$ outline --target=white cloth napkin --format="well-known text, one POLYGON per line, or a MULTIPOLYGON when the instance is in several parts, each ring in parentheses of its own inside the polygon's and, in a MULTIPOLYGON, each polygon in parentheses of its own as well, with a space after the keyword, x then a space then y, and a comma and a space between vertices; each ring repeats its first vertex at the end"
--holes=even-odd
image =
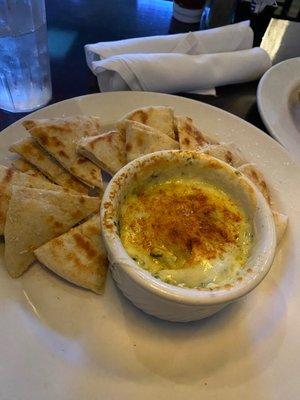
POLYGON ((206 90, 218 86, 234 83, 239 83, 256 79, 262 75, 271 65, 269 57, 265 51, 259 48, 251 49, 253 42, 253 32, 249 25, 249 21, 210 30, 183 34, 150 37, 111 42, 102 42, 85 46, 87 62, 92 71, 97 77, 99 85, 101 91, 132 90, 143 90, 170 93, 206 90))
POLYGON ((188 33, 146 37, 107 42, 101 42, 93 44, 89 44, 85 45, 86 56, 88 65, 92 70, 92 62, 107 58, 113 56, 122 54, 159 53, 168 53, 172 52, 191 54, 202 54, 234 51, 239 50, 248 49, 253 46, 253 32, 249 25, 249 21, 244 21, 239 23, 226 26, 225 27, 188 33))

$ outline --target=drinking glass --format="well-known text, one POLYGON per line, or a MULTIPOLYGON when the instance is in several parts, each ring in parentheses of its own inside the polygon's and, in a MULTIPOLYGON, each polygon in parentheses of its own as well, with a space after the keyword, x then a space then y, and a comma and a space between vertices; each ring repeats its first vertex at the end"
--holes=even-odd
POLYGON ((52 93, 48 51, 45 6, 44 0, 0 0, 0 108, 13 112, 27 112, 38 108, 46 104, 51 99, 52 93))

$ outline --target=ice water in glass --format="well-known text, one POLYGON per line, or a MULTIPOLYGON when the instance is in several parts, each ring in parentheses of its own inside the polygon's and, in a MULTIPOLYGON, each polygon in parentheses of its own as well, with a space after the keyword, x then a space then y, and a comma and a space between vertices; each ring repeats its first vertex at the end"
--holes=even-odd
POLYGON ((17 112, 25 112, 34 110, 46 104, 51 98, 52 94, 49 61, 47 41, 47 33, 44 0, 0 0, 0 108, 8 111, 17 112))

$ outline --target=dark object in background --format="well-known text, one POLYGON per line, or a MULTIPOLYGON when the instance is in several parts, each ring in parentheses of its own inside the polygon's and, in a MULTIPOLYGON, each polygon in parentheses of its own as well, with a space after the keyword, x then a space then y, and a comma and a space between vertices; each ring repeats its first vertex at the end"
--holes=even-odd
POLYGON ((250 24, 254 32, 254 46, 259 46, 263 36, 272 18, 281 18, 296 21, 300 21, 300 0, 278 0, 277 5, 266 5, 260 13, 254 12, 258 0, 207 0, 202 13, 200 24, 200 29, 208 29, 246 20, 250 20, 250 24))
POLYGON ((222 26, 230 24, 234 22, 236 9, 238 0, 207 0, 204 8, 202 14, 200 24, 200 29, 208 29, 222 26))
POLYGON ((172 17, 170 22, 169 29, 168 33, 171 34, 186 33, 196 31, 200 30, 199 29, 199 21, 196 23, 188 23, 188 24, 177 20, 173 17, 172 17))
POLYGON ((205 0, 175 0, 173 1, 181 7, 191 9, 201 9, 203 6, 205 2, 205 0))
MULTIPOLYGON (((279 18, 287 20, 295 21, 300 22, 300 0, 277 0, 277 6, 267 6, 259 13, 253 13, 253 1, 249 2, 244 0, 240 0, 238 3, 235 16, 235 22, 237 22, 249 19, 254 32, 254 46, 259 46, 266 30, 269 25, 272 18, 279 18)), ((290 51, 291 57, 295 52, 290 51)), ((294 29, 297 29, 295 24, 293 24, 294 29)), ((292 42, 297 42, 294 38, 292 42)), ((294 31, 293 35, 294 37, 296 33, 294 31)))
POLYGON ((173 7, 173 18, 181 22, 194 24, 195 23, 199 23, 205 1, 206 0, 174 0, 173 7))
POLYGON ((239 22, 245 20, 250 20, 250 24, 253 29, 254 33, 254 46, 259 46, 261 42, 263 36, 277 7, 271 6, 266 6, 263 11, 259 13, 255 13, 252 11, 252 7, 250 2, 240 1, 237 6, 234 22, 239 22))

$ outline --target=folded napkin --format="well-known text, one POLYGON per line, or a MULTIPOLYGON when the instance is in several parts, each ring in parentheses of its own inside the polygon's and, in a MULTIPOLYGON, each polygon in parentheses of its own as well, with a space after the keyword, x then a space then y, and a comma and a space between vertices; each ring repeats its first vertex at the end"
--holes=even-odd
POLYGON ((271 65, 269 57, 265 51, 259 48, 251 49, 253 42, 253 32, 249 25, 249 20, 245 22, 205 31, 193 32, 182 34, 150 37, 111 42, 102 42, 85 46, 87 62, 92 71, 97 77, 99 85, 101 91, 132 90, 139 90, 172 93, 205 90, 214 87, 234 83, 239 83, 256 79, 262 75, 271 65))
POLYGON ((107 58, 115 55, 126 54, 171 53, 202 54, 234 51, 239 50, 248 49, 253 46, 253 32, 248 21, 244 21, 239 23, 230 25, 220 28, 216 28, 202 31, 179 34, 146 37, 99 43, 85 45, 85 52, 88 65, 92 70, 92 62, 107 58))

